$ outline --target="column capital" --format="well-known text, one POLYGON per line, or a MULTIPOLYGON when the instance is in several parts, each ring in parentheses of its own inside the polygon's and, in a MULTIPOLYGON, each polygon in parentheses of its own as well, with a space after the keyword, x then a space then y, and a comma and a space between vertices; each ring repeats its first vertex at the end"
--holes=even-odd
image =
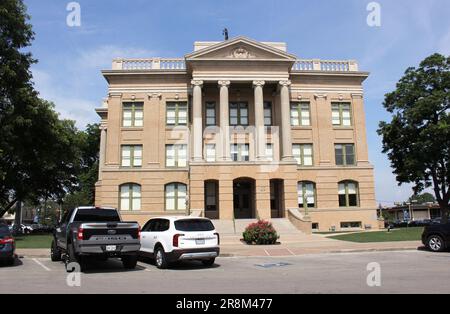
POLYGON ((253 81, 253 87, 263 87, 265 85, 265 81, 259 80, 255 80, 257 81, 253 81))
POLYGON ((288 87, 293 83, 289 80, 282 80, 284 81, 279 81, 279 85, 281 85, 283 87, 288 87))
POLYGON ((197 86, 202 87, 204 82, 201 80, 191 80, 191 85, 193 86, 197 86))
POLYGON ((219 87, 227 87, 227 89, 230 85, 232 83, 228 80, 222 80, 218 81, 218 83, 219 87))
POLYGON ((328 97, 328 95, 326 94, 314 94, 314 98, 317 100, 318 99, 325 99, 325 101, 328 97))

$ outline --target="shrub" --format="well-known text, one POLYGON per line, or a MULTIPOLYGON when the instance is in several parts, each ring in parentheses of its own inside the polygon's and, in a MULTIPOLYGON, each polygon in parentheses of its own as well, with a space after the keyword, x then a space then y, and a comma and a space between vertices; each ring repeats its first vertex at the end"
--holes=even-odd
POLYGON ((265 245, 271 245, 275 244, 279 238, 276 231, 270 222, 262 220, 259 220, 258 222, 250 224, 245 230, 243 234, 244 241, 248 244, 265 245))

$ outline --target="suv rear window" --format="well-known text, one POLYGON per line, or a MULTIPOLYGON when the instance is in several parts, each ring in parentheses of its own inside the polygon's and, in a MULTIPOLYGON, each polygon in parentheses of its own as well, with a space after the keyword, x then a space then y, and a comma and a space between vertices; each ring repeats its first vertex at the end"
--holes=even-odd
POLYGON ((184 220, 179 220, 175 221, 175 228, 179 231, 184 231, 188 232, 193 231, 212 231, 215 229, 214 226, 211 221, 203 219, 186 219, 184 220))
POLYGON ((120 218, 117 211, 112 209, 91 208, 93 209, 79 209, 76 214, 74 218, 74 222, 120 222, 120 218))

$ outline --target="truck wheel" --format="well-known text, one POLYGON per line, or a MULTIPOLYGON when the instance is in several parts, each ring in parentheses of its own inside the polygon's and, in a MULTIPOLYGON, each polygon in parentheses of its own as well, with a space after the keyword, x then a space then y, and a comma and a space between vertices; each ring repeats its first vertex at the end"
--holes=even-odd
POLYGON ((122 262, 125 269, 135 269, 138 261, 137 255, 130 255, 126 256, 123 256, 122 258, 122 262))
POLYGON ((54 262, 58 262, 62 260, 61 256, 62 256, 61 250, 58 247, 54 238, 51 245, 51 261, 54 262))
POLYGON ((68 252, 67 254, 68 256, 66 260, 66 270, 69 274, 70 273, 74 271, 74 269, 67 267, 72 263, 76 263, 78 264, 80 268, 80 272, 83 272, 86 268, 86 263, 82 258, 81 256, 77 256, 77 255, 73 246, 73 244, 68 244, 68 252))
POLYGON ((435 235, 433 235, 429 237, 427 241, 427 246, 431 251, 436 252, 441 252, 445 250, 445 246, 444 241, 441 236, 435 235))
POLYGON ((214 265, 215 261, 215 258, 210 258, 212 259, 202 260, 203 265, 207 266, 211 266, 214 265))
POLYGON ((155 263, 158 269, 166 269, 168 266, 167 258, 163 248, 162 247, 158 247, 155 251, 155 263))
POLYGON ((7 266, 14 266, 15 264, 15 257, 12 257, 8 259, 6 263, 7 263, 7 266))

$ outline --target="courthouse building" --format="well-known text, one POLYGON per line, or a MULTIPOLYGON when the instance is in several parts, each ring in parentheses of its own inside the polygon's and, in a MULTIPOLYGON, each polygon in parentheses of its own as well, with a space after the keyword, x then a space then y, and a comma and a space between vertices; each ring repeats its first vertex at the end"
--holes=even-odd
POLYGON ((114 59, 111 69, 102 72, 108 83, 108 96, 96 111, 101 118, 101 138, 99 180, 96 186, 96 205, 118 207, 124 219, 144 222, 150 217, 158 215, 195 215, 229 221, 237 219, 284 219, 305 232, 320 231, 377 228, 373 168, 368 159, 362 84, 369 74, 359 70, 356 61, 305 60, 288 53, 286 44, 277 42, 258 42, 242 36, 221 42, 194 42, 194 51, 181 58, 114 59))

